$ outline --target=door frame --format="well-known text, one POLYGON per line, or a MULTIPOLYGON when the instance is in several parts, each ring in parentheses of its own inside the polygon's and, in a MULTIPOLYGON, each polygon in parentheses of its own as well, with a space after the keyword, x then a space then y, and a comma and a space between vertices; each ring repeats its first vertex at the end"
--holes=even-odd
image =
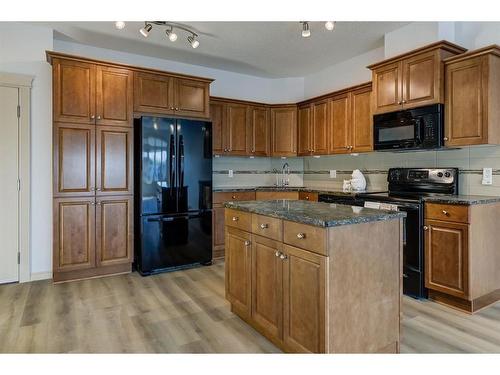
POLYGON ((31 281, 30 240, 30 213, 31 199, 30 162, 31 152, 30 147, 31 143, 30 136, 30 104, 32 83, 35 76, 0 72, 0 86, 17 88, 19 91, 19 101, 20 111, 18 120, 19 128, 19 137, 18 154, 19 162, 18 177, 20 181, 20 189, 18 193, 19 203, 18 241, 19 245, 20 260, 19 265, 19 283, 31 281))

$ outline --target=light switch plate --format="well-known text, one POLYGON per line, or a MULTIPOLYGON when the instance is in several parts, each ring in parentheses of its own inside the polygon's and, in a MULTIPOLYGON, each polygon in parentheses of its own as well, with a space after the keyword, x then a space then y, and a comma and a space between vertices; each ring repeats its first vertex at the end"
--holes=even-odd
POLYGON ((330 178, 336 178, 337 172, 336 174, 336 170, 330 170, 330 178))
POLYGON ((483 168, 483 173, 482 184, 485 185, 492 185, 492 178, 493 180, 492 172, 492 168, 483 168))
POLYGON ((233 178, 233 170, 229 169, 231 170, 228 170, 228 176, 229 178, 233 178))

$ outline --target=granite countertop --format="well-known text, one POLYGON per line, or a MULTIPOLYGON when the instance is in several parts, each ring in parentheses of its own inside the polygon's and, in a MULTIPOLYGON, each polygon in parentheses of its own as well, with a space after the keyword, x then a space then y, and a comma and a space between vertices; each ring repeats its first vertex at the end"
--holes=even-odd
POLYGON ((224 203, 224 207, 281 219, 322 227, 331 227, 363 223, 377 221, 382 221, 402 218, 406 216, 406 212, 379 210, 347 205, 291 200, 268 200, 266 201, 256 201, 228 202, 224 203))
POLYGON ((240 186, 236 187, 223 187, 213 188, 213 192, 246 192, 251 191, 291 191, 293 192, 298 191, 309 192, 313 192, 321 194, 328 194, 350 196, 354 196, 358 194, 365 193, 381 192, 381 189, 377 190, 357 191, 344 191, 338 188, 322 187, 298 187, 290 186, 286 187, 270 186, 240 186))
POLYGON ((424 202, 430 202, 447 204, 468 205, 475 205, 488 204, 493 203, 500 202, 500 196, 493 196, 471 195, 438 195, 434 196, 424 197, 424 202))

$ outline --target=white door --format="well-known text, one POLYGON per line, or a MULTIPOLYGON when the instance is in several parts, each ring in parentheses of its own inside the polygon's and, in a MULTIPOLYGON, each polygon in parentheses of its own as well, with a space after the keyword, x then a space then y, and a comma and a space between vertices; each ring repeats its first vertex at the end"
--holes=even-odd
POLYGON ((18 250, 19 232, 18 234, 19 222, 18 216, 19 202, 19 193, 17 185, 18 177, 18 154, 19 130, 17 108, 19 101, 19 89, 8 87, 0 87, 0 283, 15 282, 19 280, 18 250))

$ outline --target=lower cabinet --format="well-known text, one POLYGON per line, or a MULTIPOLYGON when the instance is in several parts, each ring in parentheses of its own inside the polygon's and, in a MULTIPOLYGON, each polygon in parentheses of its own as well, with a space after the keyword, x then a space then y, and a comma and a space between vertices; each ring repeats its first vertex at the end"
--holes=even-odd
POLYGON ((58 198, 54 199, 54 225, 53 278, 56 282, 115 273, 130 271, 133 257, 133 196, 58 198))
POLYGON ((224 221, 225 223, 224 214, 224 207, 220 204, 214 204, 212 211, 213 233, 213 259, 224 258, 224 245, 225 241, 224 236, 224 221))

